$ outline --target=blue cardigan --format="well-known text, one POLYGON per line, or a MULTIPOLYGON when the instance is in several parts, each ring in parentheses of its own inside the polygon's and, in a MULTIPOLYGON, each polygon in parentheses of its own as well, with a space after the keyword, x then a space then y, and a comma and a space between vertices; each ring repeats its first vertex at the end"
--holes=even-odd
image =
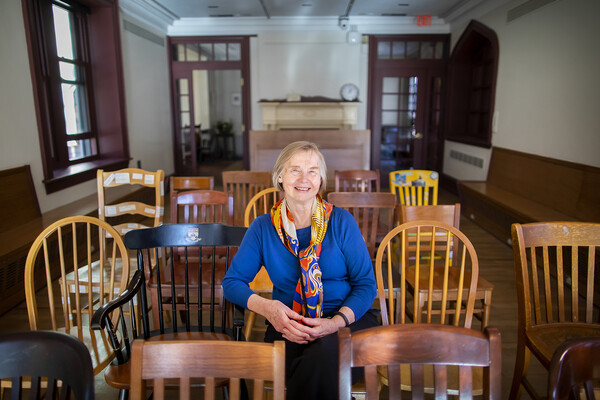
MULTIPOLYGON (((376 286, 372 263, 365 243, 353 216, 346 210, 334 207, 329 222, 328 229, 323 242, 319 265, 321 269, 324 296, 322 313, 326 316, 344 306, 352 308, 356 320, 360 319, 371 307, 376 294, 376 286)), ((281 302, 291 308, 293 297, 300 273, 298 259, 284 246, 271 222, 270 214, 266 214, 255 219, 248 229, 237 253, 223 281, 224 294, 227 299, 246 308, 248 299, 254 293, 248 285, 254 278, 259 269, 264 265, 273 284, 272 298, 281 302)), ((310 226, 296 231, 301 248, 306 248, 310 242, 310 226)))

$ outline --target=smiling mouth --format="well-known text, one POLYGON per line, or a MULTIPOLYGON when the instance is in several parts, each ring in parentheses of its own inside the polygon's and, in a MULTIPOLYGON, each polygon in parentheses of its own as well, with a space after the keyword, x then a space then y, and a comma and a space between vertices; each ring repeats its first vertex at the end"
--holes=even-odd
POLYGON ((302 187, 295 187, 295 189, 301 191, 306 191, 304 192, 310 191, 310 188, 302 187))

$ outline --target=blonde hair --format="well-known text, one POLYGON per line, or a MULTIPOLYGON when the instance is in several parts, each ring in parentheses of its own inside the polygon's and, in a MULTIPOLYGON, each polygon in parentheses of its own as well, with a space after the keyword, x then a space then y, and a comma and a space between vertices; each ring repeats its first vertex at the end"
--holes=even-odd
POLYGON ((327 182, 327 167, 324 158, 317 145, 314 143, 306 141, 298 141, 289 144, 281 151, 273 168, 272 179, 273 184, 278 190, 283 191, 283 187, 278 178, 281 176, 287 163, 297 152, 304 151, 310 151, 317 155, 319 162, 319 171, 321 178, 320 190, 325 190, 327 182))

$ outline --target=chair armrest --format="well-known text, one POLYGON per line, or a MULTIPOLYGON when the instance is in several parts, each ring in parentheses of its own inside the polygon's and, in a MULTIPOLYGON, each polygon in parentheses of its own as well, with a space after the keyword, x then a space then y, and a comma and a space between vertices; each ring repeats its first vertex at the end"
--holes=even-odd
POLYGON ((124 291, 117 297, 102 306, 93 314, 90 325, 93 330, 100 330, 106 328, 106 317, 112 312, 118 308, 123 306, 133 299, 133 298, 139 291, 142 285, 144 278, 141 271, 136 270, 130 282, 124 291))

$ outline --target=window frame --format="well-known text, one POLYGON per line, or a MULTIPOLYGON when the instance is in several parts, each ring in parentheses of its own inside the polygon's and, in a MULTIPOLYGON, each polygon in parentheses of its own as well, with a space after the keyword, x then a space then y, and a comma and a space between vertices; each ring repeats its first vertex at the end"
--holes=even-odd
POLYGON ((87 99, 88 125, 87 133, 75 136, 67 135, 66 131, 58 60, 57 56, 52 11, 53 0, 22 0, 37 121, 46 192, 49 194, 95 178, 97 168, 114 169, 127 167, 130 159, 127 133, 121 51, 119 11, 117 3, 112 0, 59 0, 58 3, 68 4, 69 9, 79 14, 77 18, 78 37, 86 82, 85 90, 87 99), (66 140, 95 138, 97 151, 96 155, 69 161, 66 140))

